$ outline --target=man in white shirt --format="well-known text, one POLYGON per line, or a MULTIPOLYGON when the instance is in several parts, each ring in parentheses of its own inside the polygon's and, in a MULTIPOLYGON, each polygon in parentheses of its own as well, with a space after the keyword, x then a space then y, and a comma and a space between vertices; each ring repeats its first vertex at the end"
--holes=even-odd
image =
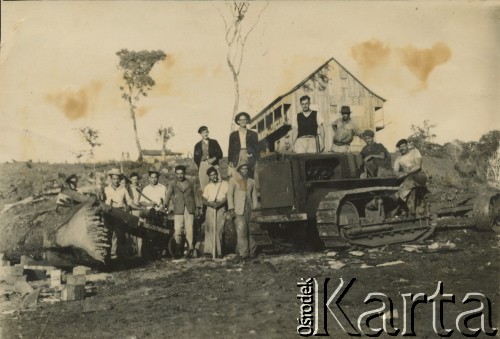
MULTIPOLYGON (((127 211, 130 207, 135 205, 126 188, 121 186, 120 185, 120 180, 123 175, 119 169, 115 168, 108 172, 111 181, 109 185, 105 187, 104 194, 105 192, 105 203, 110 206, 116 208, 121 208, 127 211)), ((126 234, 120 229, 119 225, 112 225, 113 231, 111 241, 111 258, 114 259, 118 257, 122 258, 127 257, 131 249, 127 240, 126 234)))
POLYGON ((154 207, 155 209, 163 211, 165 207, 164 205, 165 201, 166 193, 166 186, 159 183, 159 173, 156 169, 152 169, 148 171, 149 179, 149 183, 142 191, 139 201, 142 206, 150 207, 154 207))
POLYGON ((396 159, 394 164, 393 169, 398 179, 404 179, 397 194, 401 200, 403 200, 406 204, 410 213, 415 215, 417 202, 417 198, 415 189, 421 187, 425 187, 427 179, 427 177, 422 170, 422 157, 418 149, 414 148, 410 150, 408 146, 408 141, 405 139, 400 139, 396 145, 399 150, 400 154, 396 159))
POLYGON ((351 153, 350 144, 352 143, 354 136, 363 137, 361 133, 355 125, 350 117, 351 111, 349 106, 342 106, 340 112, 342 117, 334 121, 332 125, 333 131, 334 132, 333 141, 330 151, 332 152, 345 153, 351 153))
POLYGON ((218 173, 216 167, 210 167, 205 174, 209 177, 209 182, 205 187, 203 193, 203 202, 207 207, 205 219, 205 231, 204 250, 205 254, 214 256, 212 257, 222 258, 222 239, 226 217, 226 205, 228 186, 228 182, 218 179, 218 173))
POLYGON ((108 172, 111 181, 109 185, 105 187, 104 194, 105 192, 105 203, 111 206, 111 207, 127 209, 127 207, 133 204, 132 198, 125 187, 120 186, 120 180, 123 175, 118 168, 114 168, 108 172))

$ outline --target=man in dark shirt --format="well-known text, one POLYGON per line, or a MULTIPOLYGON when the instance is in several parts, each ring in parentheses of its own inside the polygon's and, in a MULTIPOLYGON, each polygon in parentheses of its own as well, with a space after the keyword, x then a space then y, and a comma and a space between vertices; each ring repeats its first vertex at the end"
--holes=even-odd
POLYGON ((201 126, 198 130, 198 132, 201 136, 202 139, 194 146, 193 159, 197 166, 199 170, 199 179, 201 192, 203 192, 204 188, 209 182, 208 177, 206 173, 209 167, 215 167, 220 178, 219 161, 223 157, 223 153, 221 148, 217 140, 209 138, 209 131, 207 126, 201 126))
POLYGON ((240 112, 235 116, 235 121, 238 125, 238 129, 231 133, 229 139, 229 144, 228 157, 230 170, 232 174, 236 171, 235 169, 242 163, 248 164, 249 175, 250 179, 254 177, 254 168, 260 156, 260 150, 257 133, 247 128, 247 125, 250 121, 250 115, 245 112, 240 112))
POLYGON ((322 116, 316 111, 312 111, 310 108, 310 96, 305 95, 300 98, 300 103, 303 111, 297 114, 295 124, 294 122, 293 139, 295 140, 294 149, 294 153, 319 153, 323 151, 324 147, 324 129, 322 116))
POLYGON ((365 171, 367 177, 386 177, 392 175, 391 162, 391 158, 390 154, 387 150, 382 144, 374 142, 374 132, 371 130, 365 130, 362 135, 365 142, 366 142, 366 146, 364 146, 360 153, 362 157, 365 171))

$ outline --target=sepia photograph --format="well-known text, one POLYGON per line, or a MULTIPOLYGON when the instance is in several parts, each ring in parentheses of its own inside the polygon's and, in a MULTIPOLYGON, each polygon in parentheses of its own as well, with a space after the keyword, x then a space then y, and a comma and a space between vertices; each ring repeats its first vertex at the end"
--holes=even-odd
POLYGON ((316 336, 339 338, 364 337, 495 337, 500 324, 499 291, 500 263, 500 63, 500 1, 484 1, 0 1, 0 338, 294 338, 316 336))

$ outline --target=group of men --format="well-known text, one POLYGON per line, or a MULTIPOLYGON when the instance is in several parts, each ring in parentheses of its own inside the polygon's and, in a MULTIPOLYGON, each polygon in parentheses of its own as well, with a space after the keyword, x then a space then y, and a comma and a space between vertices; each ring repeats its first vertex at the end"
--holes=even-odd
MULTIPOLYGON (((179 246, 185 238, 188 249, 188 257, 192 254, 194 247, 194 222, 201 214, 205 205, 204 230, 204 252, 207 256, 222 257, 222 240, 226 218, 231 217, 234 221, 237 237, 236 253, 244 259, 255 256, 256 246, 250 235, 249 226, 251 212, 257 205, 257 194, 253 177, 255 163, 259 156, 257 134, 246 127, 251 117, 243 111, 236 116, 235 121, 240 127, 230 135, 229 153, 230 181, 223 181, 220 172, 219 162, 223 155, 218 141, 209 138, 209 132, 207 126, 202 126, 198 129, 201 139, 194 147, 194 161, 198 168, 199 183, 186 177, 186 167, 182 165, 174 166, 175 178, 166 186, 159 182, 160 172, 154 168, 148 171, 149 184, 142 189, 139 185, 140 175, 134 171, 128 178, 118 169, 113 169, 108 172, 110 183, 105 187, 103 201, 111 207, 122 208, 139 217, 141 210, 152 209, 160 213, 174 213, 174 237, 179 246)), ((129 237, 118 227, 114 229, 111 250, 111 257, 128 257, 131 252, 130 243, 133 242, 133 253, 139 256, 143 254, 141 238, 129 237)), ((68 185, 76 178, 70 178, 68 185)))
MULTIPOLYGON (((159 183, 160 172, 154 169, 148 171, 149 184, 141 190, 139 182, 140 176, 134 172, 127 178, 117 169, 109 170, 110 184, 105 189, 105 203, 118 208, 126 208, 138 217, 140 210, 152 208, 163 213, 174 212, 174 238, 179 245, 184 237, 191 252, 194 247, 193 221, 203 212, 205 205, 204 230, 204 254, 216 257, 222 257, 222 239, 226 217, 234 219, 237 236, 237 254, 244 258, 254 256, 256 247, 250 235, 249 229, 251 210, 258 206, 256 183, 253 179, 255 166, 259 159, 260 153, 257 133, 247 128, 251 118, 247 112, 241 112, 234 117, 238 128, 230 134, 228 154, 229 167, 228 171, 229 181, 222 180, 219 162, 224 155, 217 140, 209 138, 208 126, 202 126, 198 129, 201 139, 194 147, 193 159, 198 168, 199 187, 194 180, 186 179, 186 167, 182 165, 175 166, 175 178, 166 186, 159 183)), ((409 149, 407 140, 401 139, 397 144, 400 154, 391 169, 391 156, 383 145, 374 141, 374 132, 370 130, 360 131, 350 118, 351 111, 349 106, 342 106, 340 112, 342 117, 331 123, 334 134, 330 152, 350 153, 350 145, 356 135, 367 143, 360 153, 363 160, 364 177, 374 177, 395 176, 404 179, 397 197, 406 202, 413 188, 425 185, 426 177, 422 171, 422 159, 418 149, 409 149)), ((325 150, 324 139, 325 132, 322 116, 316 111, 310 110, 310 97, 306 95, 300 98, 301 110, 295 117, 293 127, 294 153, 320 153, 325 150)), ((127 243, 125 234, 116 229, 113 236, 112 255, 123 255, 126 251, 119 246, 127 243)), ((134 239, 136 253, 140 255, 142 244, 141 239, 134 239)))
MULTIPOLYGON (((399 140, 396 145, 400 153, 391 169, 391 155, 383 145, 374 141, 375 133, 371 130, 360 131, 351 119, 351 111, 349 106, 342 106, 340 112, 342 117, 332 122, 333 136, 333 141, 329 151, 340 153, 351 153, 350 146, 355 136, 360 137, 366 144, 362 149, 360 153, 363 163, 364 172, 362 177, 387 177, 396 175, 399 179, 404 179, 396 196, 405 202, 411 213, 415 211, 415 196, 410 194, 414 188, 425 186, 427 177, 422 170, 422 158, 420 152, 415 148, 410 149, 406 139, 399 140)), ((295 126, 293 133, 295 142, 294 147, 294 153, 321 153, 325 150, 324 129, 324 123, 321 115, 316 111, 310 109, 310 96, 305 95, 300 98, 302 111, 297 114, 293 124, 295 126)))

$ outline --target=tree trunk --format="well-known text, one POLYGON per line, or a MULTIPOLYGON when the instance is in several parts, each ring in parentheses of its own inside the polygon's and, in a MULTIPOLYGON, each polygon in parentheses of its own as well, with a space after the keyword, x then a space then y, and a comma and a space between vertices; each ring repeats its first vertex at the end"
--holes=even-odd
POLYGON ((232 69, 234 83, 235 87, 235 97, 234 102, 232 119, 231 126, 231 131, 235 131, 237 127, 236 123, 234 119, 238 113, 239 99, 239 84, 238 75, 232 69))
POLYGON ((164 130, 163 129, 161 137, 162 139, 162 159, 163 163, 166 163, 166 150, 167 150, 166 146, 165 137, 166 131, 164 130))
POLYGON ((132 103, 129 101, 130 112, 133 123, 133 126, 135 135, 136 147, 137 145, 139 155, 138 156, 138 161, 142 161, 143 159, 143 155, 142 150, 138 136, 136 121, 135 113, 132 103))

